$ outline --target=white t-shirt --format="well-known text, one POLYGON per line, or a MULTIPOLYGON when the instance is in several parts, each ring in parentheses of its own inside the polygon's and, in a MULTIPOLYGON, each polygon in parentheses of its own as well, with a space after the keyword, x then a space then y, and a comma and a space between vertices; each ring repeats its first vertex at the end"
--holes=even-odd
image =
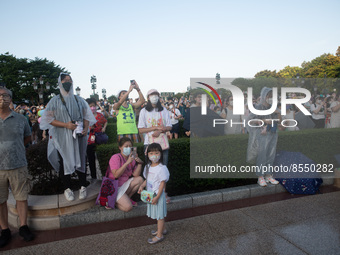
MULTIPOLYGON (((169 173, 168 168, 164 165, 160 163, 160 164, 154 167, 149 166, 149 170, 147 178, 147 191, 154 192, 157 194, 158 194, 160 183, 163 181, 167 182, 169 179, 170 174, 169 173)), ((143 173, 144 178, 146 178, 146 172, 147 166, 145 166, 143 173)))
POLYGON ((171 120, 171 124, 174 125, 178 123, 180 121, 177 119, 175 119, 175 117, 179 117, 181 114, 180 112, 176 107, 175 111, 174 113, 174 109, 169 110, 170 118, 171 120))
POLYGON ((320 111, 316 114, 312 111, 314 111, 320 107, 320 105, 318 104, 312 104, 311 107, 312 118, 316 120, 321 119, 325 119, 325 115, 324 108, 322 105, 320 111))
MULTIPOLYGON (((286 127, 286 130, 289 131, 293 131, 298 130, 297 127, 298 126, 294 127, 293 127, 295 123, 294 121, 285 121, 284 125, 288 126, 290 127, 286 127)), ((284 120, 295 119, 295 112, 293 111, 287 111, 287 114, 286 115, 282 115, 282 119, 284 120)))
MULTIPOLYGON (((163 106, 163 110, 160 112, 156 111, 155 107, 151 112, 149 112, 144 108, 140 111, 139 117, 138 128, 148 128, 156 126, 159 126, 172 127, 171 120, 170 121, 169 111, 165 108, 163 106)), ((148 132, 144 137, 144 145, 148 145, 149 143, 147 134, 151 134, 154 132, 148 132)))
MULTIPOLYGON (((340 127, 340 110, 336 111, 338 112, 333 112, 332 110, 330 121, 330 126, 331 128, 335 128, 340 127)), ((331 104, 330 108, 336 107, 340 103, 339 101, 335 101, 331 104)))
POLYGON ((226 120, 228 120, 228 122, 225 126, 224 129, 224 134, 241 134, 242 132, 242 124, 239 123, 242 123, 243 121, 243 116, 241 115, 234 115, 233 113, 233 109, 231 109, 227 108, 227 114, 224 108, 222 112, 222 113, 226 115, 226 120), (234 123, 231 127, 231 125, 232 121, 234 123), (238 124, 234 124, 236 123, 238 123, 238 124))

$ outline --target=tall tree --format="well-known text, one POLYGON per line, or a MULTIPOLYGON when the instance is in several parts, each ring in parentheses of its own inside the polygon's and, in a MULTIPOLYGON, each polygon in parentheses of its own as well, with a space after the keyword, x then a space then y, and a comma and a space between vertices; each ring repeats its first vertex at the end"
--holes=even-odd
POLYGON ((116 96, 114 95, 112 95, 108 97, 108 102, 111 104, 113 104, 113 102, 117 102, 118 100, 116 96))
POLYGON ((336 56, 339 57, 340 57, 340 46, 339 46, 336 52, 336 56))
POLYGON ((339 70, 335 67, 340 65, 340 57, 336 56, 332 54, 324 54, 316 58, 311 61, 305 62, 302 63, 302 68, 305 75, 305 77, 312 78, 322 78, 326 75, 328 79, 329 78, 340 78, 340 73, 335 70, 339 70))
POLYGON ((302 68, 296 66, 292 67, 288 65, 283 69, 278 72, 278 76, 281 78, 295 78, 299 73, 299 76, 303 76, 302 68))
POLYGON ((277 72, 275 71, 277 70, 271 71, 266 69, 266 70, 261 71, 255 74, 255 78, 260 77, 272 77, 277 78, 278 76, 277 72))
POLYGON ((17 58, 7 52, 7 53, 0 55, 0 82, 4 83, 13 93, 13 100, 19 102, 25 100, 29 101, 33 104, 37 104, 39 101, 39 95, 33 88, 34 79, 40 88, 39 78, 42 77, 45 85, 48 82, 50 86, 50 90, 44 93, 44 102, 47 102, 49 95, 53 93, 58 94, 59 90, 57 87, 57 79, 60 72, 67 72, 66 70, 53 62, 46 59, 42 59, 36 58, 33 60, 25 58, 17 58))

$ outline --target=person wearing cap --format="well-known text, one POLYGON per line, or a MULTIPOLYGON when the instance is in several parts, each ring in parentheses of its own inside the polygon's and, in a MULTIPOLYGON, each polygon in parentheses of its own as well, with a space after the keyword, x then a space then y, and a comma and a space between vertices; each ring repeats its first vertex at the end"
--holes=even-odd
MULTIPOLYGON (((138 129, 141 134, 145 134, 144 144, 145 150, 149 143, 148 135, 152 135, 154 137, 158 137, 161 133, 165 133, 171 130, 172 126, 169 114, 169 112, 166 108, 161 105, 159 98, 159 93, 156 89, 152 89, 147 92, 147 105, 141 110, 139 118, 138 129)), ((168 160, 168 149, 163 151, 163 164, 167 166, 168 160)))
POLYGON ((126 137, 130 138, 134 143, 140 143, 139 138, 135 115, 133 110, 140 107, 145 101, 144 97, 137 83, 133 80, 130 86, 128 91, 124 90, 120 91, 118 95, 118 101, 113 107, 117 120, 117 137, 118 143, 122 137, 126 137), (139 98, 136 103, 130 103, 128 97, 130 93, 134 88, 138 92, 139 98))
MULTIPOLYGON (((170 117, 169 112, 166 108, 161 105, 160 98, 160 93, 156 89, 152 89, 147 92, 147 98, 148 100, 146 105, 141 111, 139 117, 138 127, 140 134, 144 134, 144 151, 146 151, 148 145, 152 143, 149 139, 149 136, 158 137, 161 133, 165 133, 171 130, 172 126, 170 117)), ((168 162, 169 149, 165 149, 167 150, 163 150, 163 165, 167 166, 168 162)), ((167 204, 170 202, 170 198, 166 195, 167 204)))

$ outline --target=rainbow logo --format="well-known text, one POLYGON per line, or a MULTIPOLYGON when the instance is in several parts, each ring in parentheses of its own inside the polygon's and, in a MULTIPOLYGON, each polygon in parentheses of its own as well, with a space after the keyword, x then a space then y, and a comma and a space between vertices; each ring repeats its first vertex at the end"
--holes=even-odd
MULTIPOLYGON (((216 95, 219 100, 221 106, 223 105, 220 97, 215 89, 211 86, 202 82, 197 82, 197 83, 205 86, 211 90, 212 90, 212 92, 216 95)), ((199 87, 199 89, 200 89, 207 93, 213 100, 216 106, 216 101, 212 94, 207 90, 199 87)))

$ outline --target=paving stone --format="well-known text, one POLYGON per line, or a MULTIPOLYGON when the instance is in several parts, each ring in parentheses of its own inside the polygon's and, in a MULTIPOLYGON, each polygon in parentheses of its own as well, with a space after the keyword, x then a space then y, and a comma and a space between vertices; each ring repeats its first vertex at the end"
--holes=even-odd
POLYGON ((322 254, 340 254, 340 216, 338 212, 333 214, 325 216, 316 217, 303 221, 273 228, 276 232, 309 254, 313 254, 317 255, 322 254))
POLYGON ((240 209, 240 210, 248 215, 255 220, 266 226, 272 227, 281 225, 288 224, 311 218, 329 214, 335 212, 330 209, 324 206, 321 201, 312 199, 315 196, 308 196, 295 199, 284 200, 261 205, 258 205, 240 209))
POLYGON ((250 190, 250 197, 255 197, 267 195, 271 194, 275 194, 276 193, 275 189, 277 185, 267 184, 267 186, 266 187, 262 187, 257 184, 253 184, 255 185, 248 185, 248 186, 250 190))

